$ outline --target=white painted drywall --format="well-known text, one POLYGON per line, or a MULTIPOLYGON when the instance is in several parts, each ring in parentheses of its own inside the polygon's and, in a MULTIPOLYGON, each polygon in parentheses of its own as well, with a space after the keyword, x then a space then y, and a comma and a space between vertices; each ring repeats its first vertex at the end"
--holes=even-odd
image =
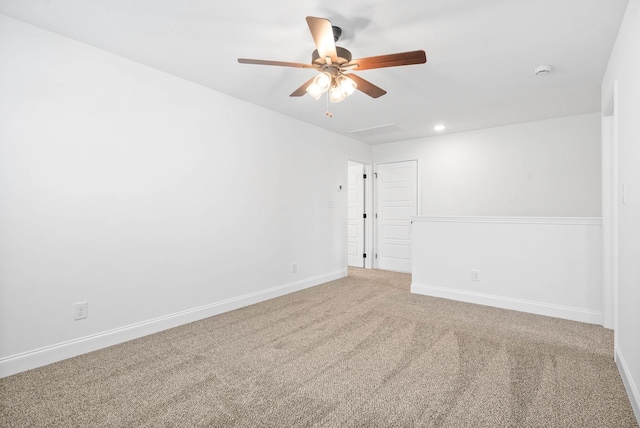
POLYGON ((412 220, 412 251, 413 257, 412 292, 416 293, 597 324, 603 324, 602 294, 602 229, 600 218, 490 217, 417 217, 412 220), (473 279, 472 271, 478 271, 479 281, 473 279))
POLYGON ((604 103, 608 101, 614 82, 618 81, 618 95, 616 116, 618 121, 618 185, 618 217, 619 221, 618 252, 618 321, 616 358, 628 390, 637 417, 640 422, 640 250, 640 58, 640 0, 630 0, 602 83, 602 98, 604 103), (626 188, 626 204, 622 199, 622 185, 626 188))
POLYGON ((322 130, 57 35, 0 15, 0 376, 249 303, 346 274, 346 192, 337 192, 336 184, 346 185, 347 158, 371 160, 370 146, 322 130), (89 301, 88 319, 72 321, 73 302, 89 301), (297 273, 291 273, 292 262, 297 262, 297 273))
POLYGON ((601 209, 600 148, 600 115, 596 113, 513 125, 401 142, 373 146, 373 156, 376 163, 415 159, 419 161, 419 214, 431 216, 453 215, 458 216, 542 216, 599 217, 601 209))

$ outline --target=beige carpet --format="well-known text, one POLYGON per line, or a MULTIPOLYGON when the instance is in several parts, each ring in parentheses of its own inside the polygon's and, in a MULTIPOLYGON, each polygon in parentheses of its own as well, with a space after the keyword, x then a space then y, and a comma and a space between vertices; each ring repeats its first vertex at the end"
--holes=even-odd
POLYGON ((276 427, 310 426, 409 427, 633 427, 637 425, 612 356, 612 333, 602 327, 409 294, 410 275, 352 268, 350 277, 0 380, 0 427, 140 427, 253 426, 276 427))

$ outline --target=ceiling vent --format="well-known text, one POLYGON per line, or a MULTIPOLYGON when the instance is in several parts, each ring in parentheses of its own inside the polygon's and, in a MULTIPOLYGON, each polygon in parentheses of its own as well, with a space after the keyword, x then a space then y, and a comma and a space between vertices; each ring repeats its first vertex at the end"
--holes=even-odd
POLYGON ((365 137, 387 133, 392 132, 405 131, 406 129, 394 123, 390 123, 392 124, 387 124, 373 127, 356 130, 348 131, 352 135, 361 137, 365 137))

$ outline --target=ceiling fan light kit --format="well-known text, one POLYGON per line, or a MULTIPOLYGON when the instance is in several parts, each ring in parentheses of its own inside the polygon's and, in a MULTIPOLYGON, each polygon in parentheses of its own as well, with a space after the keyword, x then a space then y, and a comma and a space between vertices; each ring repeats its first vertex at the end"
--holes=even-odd
POLYGON ((324 93, 328 92, 328 100, 334 103, 342 101, 357 89, 373 98, 377 98, 387 93, 382 89, 353 73, 353 70, 360 71, 388 67, 426 63, 426 56, 423 50, 400 53, 363 58, 354 60, 350 51, 346 49, 335 45, 342 33, 340 27, 332 26, 330 21, 326 19, 308 16, 306 20, 317 49, 313 51, 311 64, 239 58, 238 63, 316 69, 319 73, 289 95, 295 98, 307 94, 318 100, 324 93))
POLYGON ((320 72, 306 88, 306 92, 315 99, 319 99, 325 92, 329 91, 329 100, 334 103, 342 101, 356 90, 357 84, 350 78, 344 75, 340 75, 337 77, 331 77, 328 73, 320 72))

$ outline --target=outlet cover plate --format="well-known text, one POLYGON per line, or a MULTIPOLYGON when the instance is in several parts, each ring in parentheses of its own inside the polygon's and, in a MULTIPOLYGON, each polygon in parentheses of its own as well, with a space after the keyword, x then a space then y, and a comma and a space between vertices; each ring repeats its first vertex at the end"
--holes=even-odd
POLYGON ((88 302, 84 301, 86 302, 78 302, 74 304, 74 318, 72 319, 77 320, 86 319, 88 315, 88 302))

